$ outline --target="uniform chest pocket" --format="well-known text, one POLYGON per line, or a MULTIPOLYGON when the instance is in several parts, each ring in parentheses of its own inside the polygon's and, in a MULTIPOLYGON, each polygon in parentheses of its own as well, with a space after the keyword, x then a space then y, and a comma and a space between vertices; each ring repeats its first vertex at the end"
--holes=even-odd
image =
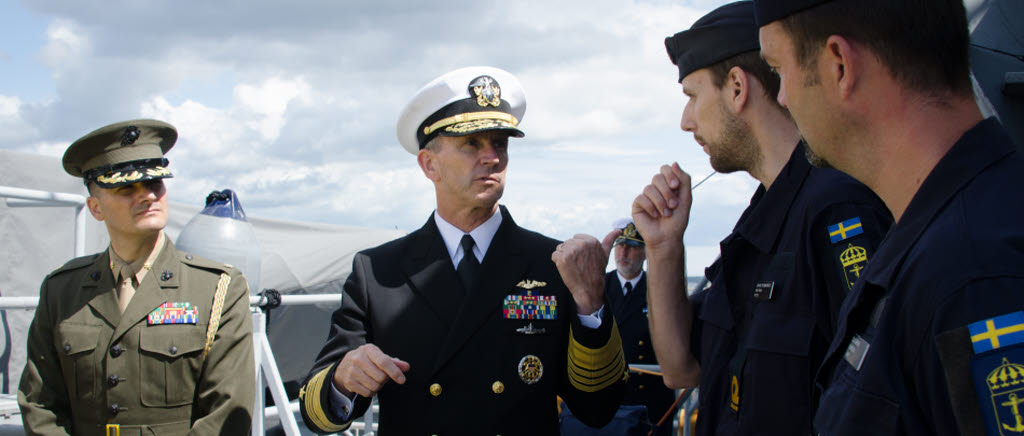
POLYGON ((823 394, 818 412, 814 419, 814 427, 817 432, 832 435, 885 435, 898 433, 900 408, 898 404, 881 396, 859 389, 854 376, 849 373, 853 368, 841 363, 844 372, 836 379, 831 387, 823 394))
POLYGON ((59 325, 57 333, 54 338, 55 346, 60 356, 65 383, 71 391, 72 397, 84 397, 91 396, 95 390, 96 376, 98 369, 98 358, 93 354, 97 347, 101 327, 78 324, 63 323, 59 325))
POLYGON ((148 327, 140 332, 140 374, 145 383, 141 384, 141 401, 144 406, 159 407, 178 406, 192 403, 196 385, 202 364, 201 352, 205 343, 205 330, 197 326, 186 324, 148 327))
POLYGON ((811 416, 812 381, 818 362, 811 363, 810 350, 815 326, 811 319, 778 313, 759 312, 755 317, 748 336, 746 357, 740 391, 742 421, 750 423, 751 429, 770 428, 779 430, 781 434, 807 433, 811 416), (776 407, 766 407, 762 405, 777 405, 786 404, 785 414, 776 407))

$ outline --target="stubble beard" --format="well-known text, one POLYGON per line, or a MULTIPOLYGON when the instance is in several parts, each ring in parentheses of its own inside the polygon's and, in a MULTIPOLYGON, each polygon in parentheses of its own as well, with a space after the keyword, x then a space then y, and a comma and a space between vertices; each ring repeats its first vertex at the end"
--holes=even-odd
MULTIPOLYGON (((731 173, 737 171, 745 171, 750 172, 755 170, 761 159, 761 154, 756 144, 749 124, 735 115, 727 111, 724 104, 720 106, 723 118, 723 126, 721 134, 714 147, 714 152, 710 153, 710 164, 715 171, 721 173, 731 173)), ((713 149, 709 146, 709 151, 713 149)))

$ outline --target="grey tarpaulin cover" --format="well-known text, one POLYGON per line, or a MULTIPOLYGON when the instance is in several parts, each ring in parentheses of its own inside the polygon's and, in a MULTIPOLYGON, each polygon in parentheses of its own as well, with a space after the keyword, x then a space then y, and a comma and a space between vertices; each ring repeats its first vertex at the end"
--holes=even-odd
MULTIPOLYGON (((262 253, 260 287, 276 289, 285 295, 300 294, 339 293, 350 271, 352 259, 356 252, 404 235, 405 231, 278 220, 263 219, 249 215, 247 220, 254 225, 262 253)), ((72 207, 10 207, 0 199, 0 295, 5 296, 37 296, 43 277, 73 257, 75 213, 72 207)), ((269 337, 282 377, 286 381, 296 381, 305 376, 327 335, 330 315, 340 303, 313 307, 281 307, 271 311, 269 337)), ((0 149, 0 186, 87 195, 85 187, 80 180, 65 174, 58 158, 0 149)), ((33 315, 32 310, 7 310, 7 316, 11 342, 10 362, 0 362, 0 370, 6 363, 7 393, 15 392, 24 365, 26 332, 33 315)), ((165 233, 174 241, 183 227, 203 207, 205 198, 197 198, 189 204, 170 203, 170 219, 165 233)), ((87 221, 85 254, 100 252, 109 242, 103 224, 88 216, 87 221)), ((210 186, 210 190, 229 188, 231 186, 210 186)))

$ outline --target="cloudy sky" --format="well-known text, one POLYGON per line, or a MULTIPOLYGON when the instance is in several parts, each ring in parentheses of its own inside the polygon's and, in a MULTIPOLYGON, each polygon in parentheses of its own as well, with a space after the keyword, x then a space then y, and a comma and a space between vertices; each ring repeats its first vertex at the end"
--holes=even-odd
MULTIPOLYGON (((663 40, 725 1, 717 0, 550 0, 417 2, 409 0, 266 0, 191 2, 152 0, 112 0, 99 3, 70 0, 0 1, 0 148, 60 157, 72 140, 104 124, 140 117, 164 119, 177 127, 181 138, 168 156, 176 177, 168 182, 171 201, 201 205, 207 193, 215 189, 234 188, 250 216, 408 230, 420 227, 434 206, 433 187, 395 137, 395 124, 402 106, 422 85, 446 71, 469 65, 493 65, 517 74, 527 93, 528 109, 521 125, 527 136, 511 143, 505 203, 519 224, 563 240, 578 232, 604 236, 615 219, 628 216, 631 202, 662 164, 677 161, 698 180, 712 172, 705 155, 689 134, 678 129, 684 99, 676 82, 677 72, 665 53, 663 40)), ((715 175, 695 191, 693 215, 687 235, 689 275, 699 275, 717 254, 717 242, 729 232, 757 185, 746 174, 715 175)))

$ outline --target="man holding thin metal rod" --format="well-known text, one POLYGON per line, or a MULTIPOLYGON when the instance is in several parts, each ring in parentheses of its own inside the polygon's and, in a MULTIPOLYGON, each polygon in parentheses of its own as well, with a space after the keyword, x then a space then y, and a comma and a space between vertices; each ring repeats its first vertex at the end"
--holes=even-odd
POLYGON ((813 415, 813 378, 836 328, 836 313, 890 225, 892 218, 880 200, 866 187, 838 171, 812 167, 813 160, 788 112, 776 102, 780 81, 761 58, 752 2, 744 1, 724 5, 698 20, 691 28, 666 39, 667 52, 678 68, 682 92, 689 98, 682 115, 681 128, 691 133, 709 156, 712 167, 722 173, 745 171, 761 183, 730 235, 721 242, 721 257, 705 271, 712 286, 687 297, 683 238, 692 204, 690 177, 678 164, 665 165, 633 203, 633 218, 647 245, 649 312, 653 343, 667 385, 674 388, 701 386, 698 434, 809 434, 813 415))

